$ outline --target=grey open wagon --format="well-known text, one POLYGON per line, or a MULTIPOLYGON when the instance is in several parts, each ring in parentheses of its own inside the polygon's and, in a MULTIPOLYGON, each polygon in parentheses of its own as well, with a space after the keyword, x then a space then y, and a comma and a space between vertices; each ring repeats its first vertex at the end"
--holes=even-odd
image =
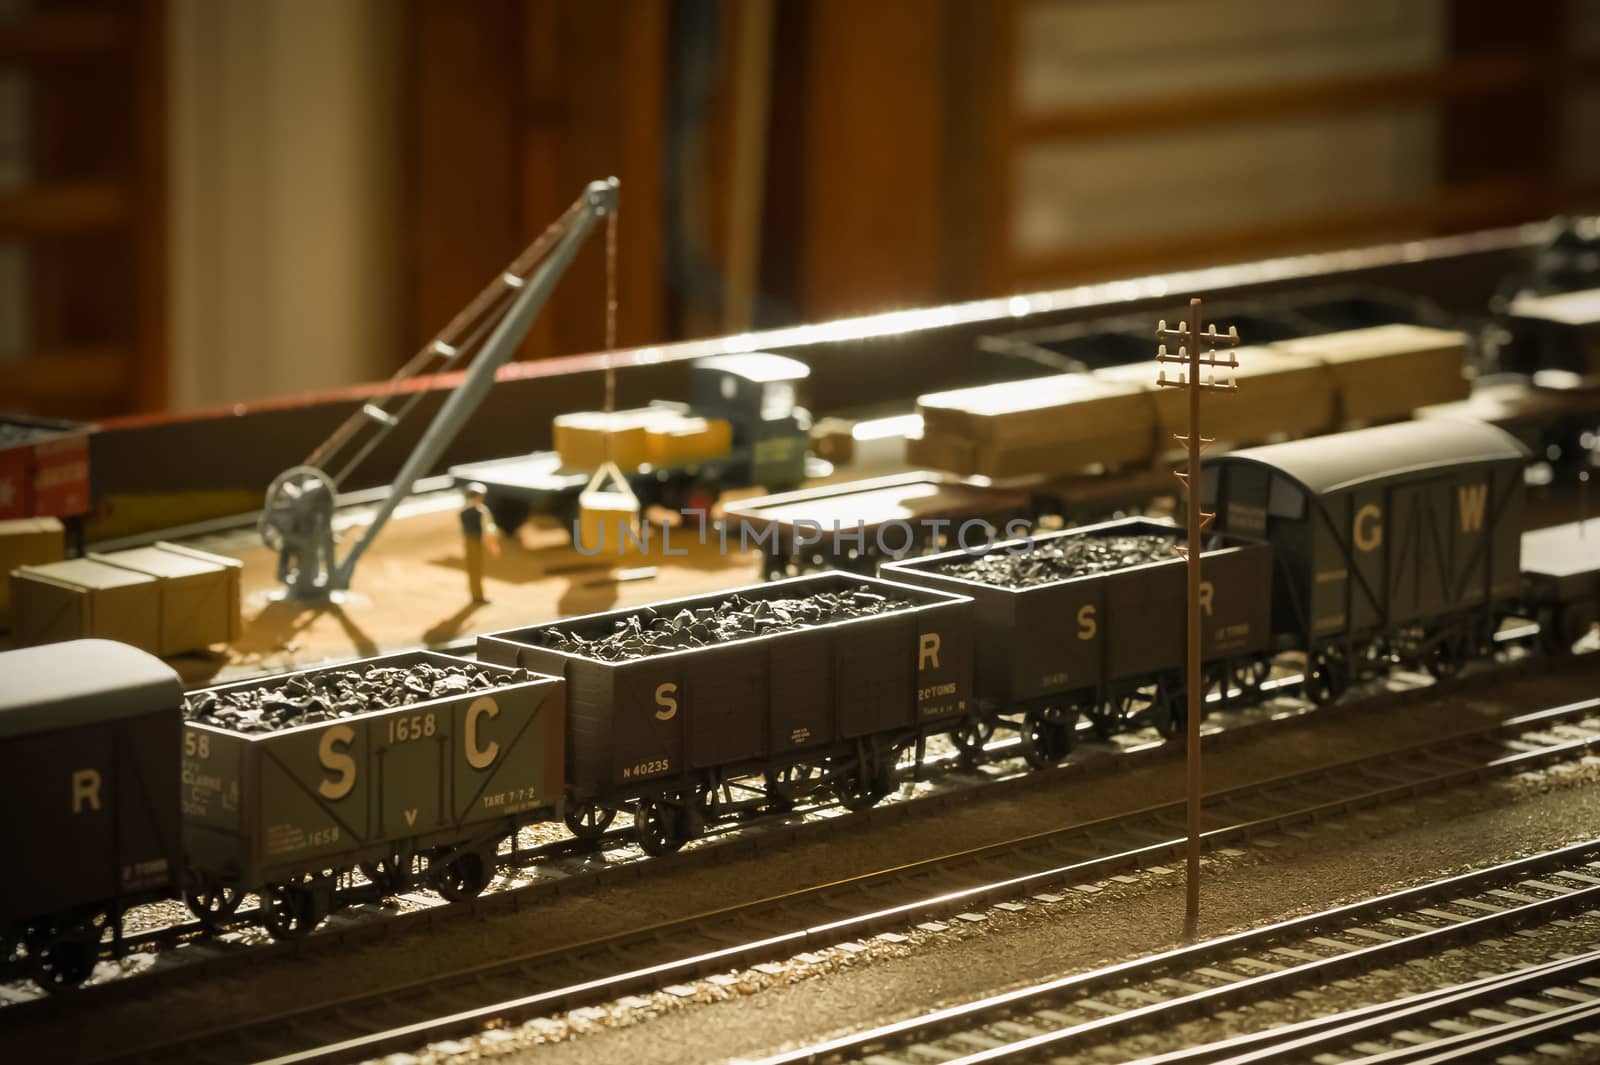
POLYGON ((277 935, 298 935, 315 927, 335 903, 427 885, 452 899, 476 896, 493 876, 499 844, 525 823, 559 817, 563 795, 564 684, 560 680, 429 652, 411 652, 203 690, 189 699, 237 696, 344 673, 360 676, 378 669, 415 667, 464 668, 491 675, 487 686, 344 717, 332 716, 274 731, 244 732, 199 720, 185 721, 182 742, 182 823, 191 871, 190 904, 200 916, 219 920, 231 914, 244 891, 261 893, 263 922, 277 935), (348 874, 358 868, 365 885, 348 874))
POLYGON ((738 808, 741 796, 770 804, 792 802, 800 791, 827 784, 849 804, 869 804, 886 794, 897 754, 930 733, 946 731, 970 715, 973 670, 970 599, 874 578, 830 572, 484 635, 478 640, 479 659, 564 676, 569 692, 568 825, 579 835, 599 835, 621 807, 632 806, 642 845, 651 852, 674 849, 696 833, 703 822, 738 808), (710 615, 731 601, 772 604, 822 594, 894 601, 892 608, 859 616, 612 661, 564 648, 557 632, 595 641, 628 626, 645 633, 682 613, 710 615), (759 788, 740 781, 763 777, 759 788))
MULTIPOLYGON (((1104 732, 1120 729, 1135 719, 1147 719, 1168 732, 1181 723, 1185 624, 1184 560, 1170 549, 1183 543, 1180 531, 1169 523, 1137 517, 998 543, 979 551, 957 551, 885 564, 882 573, 905 582, 973 597, 977 648, 977 692, 985 707, 984 728, 962 737, 967 747, 976 749, 996 722, 1018 729, 1025 757, 1035 765, 1054 764, 1070 753, 1079 715, 1086 715, 1104 732), (1159 556, 1134 555, 1132 564, 1010 586, 975 574, 966 563, 991 557, 1067 552, 1078 542, 1116 543, 1129 537, 1155 543, 1159 556)), ((1220 686, 1259 684, 1268 666, 1271 551, 1263 544, 1219 541, 1201 552, 1204 574, 1202 652, 1210 677, 1220 686)))

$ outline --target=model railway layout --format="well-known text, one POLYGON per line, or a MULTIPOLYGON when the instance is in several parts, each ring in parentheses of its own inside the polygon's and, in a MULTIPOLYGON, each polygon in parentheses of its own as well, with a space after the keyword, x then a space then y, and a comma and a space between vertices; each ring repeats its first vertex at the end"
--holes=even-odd
MULTIPOLYGON (((436 655, 390 658, 182 696, 175 677, 157 660, 126 647, 89 641, 11 652, 7 672, 30 678, 3 705, 7 760, 30 768, 7 782, 19 807, 27 795, 65 788, 73 803, 30 823, 27 853, 52 854, 51 838, 74 839, 74 865, 22 877, 5 926, 45 983, 75 984, 93 967, 103 926, 118 927, 125 906, 180 889, 198 915, 225 920, 247 891, 262 895, 261 919, 277 936, 303 935, 349 899, 430 884, 452 899, 476 896, 489 881, 503 842, 530 821, 563 819, 577 836, 599 836, 624 807, 647 853, 674 851, 711 821, 829 787, 849 806, 869 807, 889 791, 900 753, 946 733, 975 758, 995 728, 1016 729, 1031 765, 1054 766, 1071 750, 1080 713, 1109 733, 1151 720, 1167 731, 1180 717, 1182 622, 1162 605, 1178 594, 1179 560, 1150 561, 1150 540, 1177 540, 1172 528, 1136 519, 996 546, 989 550, 1060 556, 1060 541, 1109 538, 1122 556, 1076 576, 1019 584, 950 554, 886 565, 891 581, 827 573, 482 637, 477 666, 436 655), (289 727, 238 732, 245 710, 289 727), (77 733, 63 761, 64 718, 77 733)), ((1355 679, 1399 665, 1447 676, 1488 650, 1503 619, 1571 609, 1571 581, 1592 588, 1600 556, 1543 602, 1563 539, 1521 534, 1523 448, 1499 429, 1468 422, 1417 422, 1221 455, 1209 465, 1203 488, 1223 519, 1206 553, 1214 582, 1202 640, 1211 686, 1256 690, 1281 652, 1305 658, 1307 691, 1320 701, 1339 697, 1355 679)))
MULTIPOLYGON (((4 847, 22 860, 0 883, 0 974, 58 994, 63 1011, 103 958, 136 949, 124 928, 133 911, 185 904, 208 937, 256 926, 285 945, 305 939, 340 911, 426 891, 458 904, 477 898, 501 872, 530 863, 532 837, 596 858, 622 840, 647 870, 700 837, 824 804, 866 812, 940 756, 978 773, 1015 754, 1006 772, 1036 780, 1063 765, 1084 737, 1176 741, 1186 723, 1183 531, 1160 516, 1186 411, 1155 381, 1149 323, 1122 315, 1010 330, 991 320, 966 349, 988 356, 934 382, 888 416, 906 435, 858 449, 848 421, 830 420, 833 483, 793 486, 825 468, 802 391, 831 379, 801 351, 704 353, 683 360, 690 399, 552 420, 555 449, 499 460, 458 452, 441 461, 459 485, 482 483, 502 528, 553 517, 570 529, 592 468, 616 461, 635 496, 737 543, 728 571, 755 546, 763 582, 587 612, 515 600, 516 623, 467 629, 471 657, 422 649, 186 690, 168 663, 128 646, 94 638, 0 652, 0 800, 11 811, 4 847), (730 488, 773 493, 718 501, 730 488)), ((1242 296, 1215 317, 1241 326, 1240 393, 1205 398, 1218 438, 1195 484, 1214 520, 1201 543, 1201 700, 1224 707, 1290 688, 1321 707, 1402 671, 1443 682, 1512 653, 1544 663, 1587 648, 1600 617, 1600 524, 1584 520, 1581 483, 1600 445, 1600 301, 1582 278, 1534 278, 1478 315, 1459 317, 1392 287, 1290 285, 1242 296), (1536 508, 1575 496, 1580 520, 1547 525, 1536 508)), ((1016 853, 926 864, 963 885, 924 899, 915 865, 867 877, 861 914, 773 918, 807 943, 896 926, 904 907, 951 916, 972 900, 1076 882, 1091 867, 1138 869, 1178 851, 1163 833, 1176 805, 1135 826, 1126 852, 1069 869, 1048 854, 999 882, 986 865, 1016 853)), ((1396 797, 1578 756, 1593 749, 1593 704, 1574 704, 1489 723, 1376 771, 1396 797)), ((635 986, 643 958, 690 981, 714 969, 665 938, 620 927, 598 947, 618 971, 574 988, 541 964, 589 965, 555 953, 486 961, 476 975, 536 980, 533 998, 491 1007, 510 1017, 635 986)), ((897 1027, 791 1056, 954 1053, 971 1035, 956 1025, 904 1043, 897 1027)), ((1216 843, 1249 836, 1264 804, 1295 805, 1265 785, 1215 795, 1216 843)), ((1263 819, 1278 824, 1373 799, 1360 759, 1316 785, 1335 797, 1263 819)), ((373 991, 357 1044, 375 1053, 415 1046, 415 1031, 373 991)), ((782 937, 726 948, 745 963, 773 956, 782 937)), ((1576 865, 1540 865, 1581 880, 1593 873, 1591 842, 1576 865)), ((92 456, 98 432, 56 427, 92 456)), ((999 1024, 1034 1024, 1033 1015, 998 1009, 999 1024)), ((90 469, 84 498, 107 497, 90 469)))

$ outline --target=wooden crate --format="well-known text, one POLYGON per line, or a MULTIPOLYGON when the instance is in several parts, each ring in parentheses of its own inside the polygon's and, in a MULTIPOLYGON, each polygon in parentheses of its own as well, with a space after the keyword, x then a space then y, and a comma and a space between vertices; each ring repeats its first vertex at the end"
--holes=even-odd
POLYGON ((14 637, 19 644, 38 644, 88 637, 118 640, 152 653, 159 653, 161 592, 159 579, 92 559, 82 558, 35 566, 23 566, 13 571, 11 584, 14 637))
POLYGON ((156 578, 160 583, 159 653, 168 656, 238 639, 241 627, 240 584, 242 565, 238 560, 160 541, 155 545, 106 554, 93 554, 90 558, 136 573, 156 578))
POLYGON ((1268 346, 1279 352, 1317 359, 1329 368, 1338 398, 1338 420, 1344 428, 1411 417, 1417 407, 1465 399, 1471 389, 1466 373, 1468 337, 1462 332, 1405 324, 1393 324, 1278 342, 1268 346))
POLYGON ((646 447, 649 464, 657 468, 669 468, 726 458, 731 452, 731 424, 725 420, 704 418, 671 413, 646 426, 646 447))
POLYGON ((554 444, 564 466, 582 470, 594 470, 609 459, 624 471, 633 471, 648 461, 647 428, 651 411, 629 410, 608 414, 601 412, 582 412, 560 415, 553 420, 554 444))
POLYGON ((9 626, 11 601, 10 576, 12 570, 24 566, 35 566, 61 561, 64 557, 64 537, 62 525, 56 518, 26 518, 0 522, 0 630, 9 626))

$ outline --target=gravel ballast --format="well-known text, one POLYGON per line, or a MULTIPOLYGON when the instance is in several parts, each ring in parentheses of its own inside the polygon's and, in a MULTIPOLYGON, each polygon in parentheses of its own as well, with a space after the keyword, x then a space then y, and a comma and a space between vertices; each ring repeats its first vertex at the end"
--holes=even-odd
POLYGON ((405 667, 381 666, 365 670, 339 669, 289 677, 283 683, 230 690, 197 691, 185 697, 183 708, 185 719, 245 733, 271 732, 302 725, 352 717, 364 713, 389 709, 524 681, 527 673, 520 669, 511 674, 490 672, 468 662, 445 666, 425 662, 405 667))
POLYGON ((1015 553, 1002 548, 981 556, 953 559, 937 566, 937 572, 998 587, 1015 589, 1031 587, 1067 579, 1109 572, 1174 558, 1175 535, 1138 534, 1121 536, 1063 536, 1015 553))
POLYGON ((819 592, 801 597, 753 600, 736 594, 711 606, 680 609, 672 614, 645 609, 614 622, 612 632, 588 637, 572 629, 551 628, 540 633, 543 647, 605 661, 625 661, 903 610, 917 605, 909 599, 863 586, 842 593, 819 592))

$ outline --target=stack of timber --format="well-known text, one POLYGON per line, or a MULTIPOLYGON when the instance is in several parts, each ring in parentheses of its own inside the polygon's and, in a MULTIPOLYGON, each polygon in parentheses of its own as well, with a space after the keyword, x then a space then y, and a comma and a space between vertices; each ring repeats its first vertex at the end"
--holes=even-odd
MULTIPOLYGON (((1231 378, 1238 386, 1238 391, 1202 391, 1202 416, 1206 435, 1222 442, 1257 442, 1281 435, 1295 437, 1331 431, 1335 424, 1334 392, 1326 365, 1314 357, 1280 352, 1264 347, 1247 347, 1235 351, 1236 369, 1216 371, 1217 384, 1231 378)), ((1180 447, 1172 437, 1188 432, 1188 390, 1155 385, 1158 373, 1164 368, 1169 380, 1177 379, 1179 368, 1174 364, 1157 365, 1147 362, 1109 367, 1095 372, 1099 378, 1150 388, 1159 433, 1158 452, 1180 447)))
MULTIPOLYGON (((1187 390, 1157 385, 1158 372, 1176 379, 1179 367, 1155 362, 1151 361, 924 395, 917 402, 924 432, 907 446, 911 463, 960 475, 1002 480, 1147 465, 1173 448, 1172 436, 1188 431, 1187 390)), ((1236 351, 1237 370, 1217 369, 1215 383, 1236 380, 1238 392, 1208 391, 1202 396, 1205 435, 1234 444, 1252 444, 1407 418, 1419 407, 1463 399, 1469 394, 1467 334, 1413 325, 1393 324, 1275 342, 1236 351)))
POLYGON ((1113 468, 1150 457, 1155 414, 1145 390, 1137 386, 1101 380, 1089 375, 1070 374, 935 393, 920 397, 918 405, 924 424, 922 437, 908 444, 908 458, 913 463, 964 475, 1001 479, 1037 474, 1065 474, 1098 465, 1113 468))
POLYGON ((1471 387, 1464 368, 1468 360, 1468 337, 1462 332, 1405 324, 1393 324, 1279 342, 1269 347, 1277 353, 1307 356, 1323 363, 1332 375, 1334 392, 1338 399, 1337 419, 1343 429, 1407 418, 1420 406, 1466 399, 1471 387))

